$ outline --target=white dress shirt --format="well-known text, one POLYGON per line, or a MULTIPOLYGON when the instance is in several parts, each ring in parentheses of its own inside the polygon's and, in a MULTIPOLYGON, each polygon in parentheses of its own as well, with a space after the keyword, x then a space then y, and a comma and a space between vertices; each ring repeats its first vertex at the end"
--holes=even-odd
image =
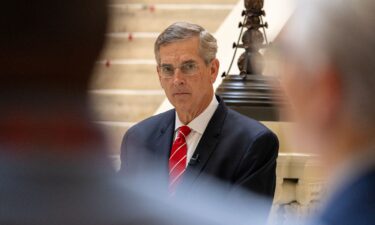
MULTIPOLYGON (((216 95, 214 95, 210 103, 204 111, 190 122, 187 126, 191 127, 191 131, 186 140, 187 146, 187 158, 186 163, 187 161, 186 167, 188 163, 192 157, 199 142, 209 122, 217 108, 219 104, 215 96, 216 95)), ((180 120, 176 111, 175 122, 175 132, 174 139, 178 138, 177 137, 176 133, 177 133, 179 127, 183 126, 184 125, 180 120)))

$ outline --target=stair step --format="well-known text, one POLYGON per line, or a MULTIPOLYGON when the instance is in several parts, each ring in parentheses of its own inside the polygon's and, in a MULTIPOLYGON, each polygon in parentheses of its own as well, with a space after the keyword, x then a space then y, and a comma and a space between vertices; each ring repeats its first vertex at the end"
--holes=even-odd
POLYGON ((220 4, 214 3, 216 4, 203 3, 199 4, 191 3, 157 3, 153 4, 135 3, 114 3, 109 5, 111 7, 117 7, 136 10, 146 10, 150 12, 154 12, 157 10, 170 10, 174 11, 183 10, 220 10, 225 9, 230 10, 236 5, 232 4, 220 4))
POLYGON ((146 118, 152 115, 156 110, 164 99, 165 97, 164 92, 160 90, 144 90, 140 91, 132 90, 93 90, 89 92, 90 99, 92 102, 92 106, 95 118, 95 120, 102 121, 124 121, 137 122, 146 118))
MULTIPOLYGON (((203 0, 205 1, 199 0, 179 0, 175 2, 186 4, 209 4, 207 3, 216 4, 235 4, 239 1, 237 0, 203 0)), ((170 0, 111 0, 111 3, 115 4, 128 3, 135 3, 152 4, 165 3, 169 3, 172 1, 170 0)))
POLYGON ((208 9, 180 9, 176 10, 165 8, 158 8, 157 4, 155 7, 155 11, 151 12, 147 9, 139 9, 130 7, 126 4, 124 4, 119 6, 117 5, 110 7, 112 18, 110 25, 109 32, 124 32, 128 31, 135 32, 160 32, 171 24, 177 21, 188 21, 199 24, 206 28, 209 32, 215 32, 221 23, 231 10, 230 8, 216 9, 215 10, 207 8, 208 9))
POLYGON ((107 66, 104 64, 97 64, 96 68, 93 75, 90 87, 93 89, 134 89, 145 90, 149 89, 154 90, 161 89, 161 88, 156 70, 156 65, 128 64, 129 65, 119 64, 114 64, 107 66))
MULTIPOLYGON (((102 54, 101 59, 120 59, 127 58, 138 59, 147 58, 154 59, 154 43, 157 37, 151 38, 138 37, 136 33, 115 33, 111 35, 108 35, 107 42, 106 46, 102 54)), ((153 34, 155 33, 150 33, 153 34)))
POLYGON ((111 122, 97 121, 99 122, 94 122, 103 132, 107 140, 109 154, 112 155, 116 155, 120 154, 120 150, 123 137, 126 132, 130 127, 134 125, 134 123, 122 122, 111 122))

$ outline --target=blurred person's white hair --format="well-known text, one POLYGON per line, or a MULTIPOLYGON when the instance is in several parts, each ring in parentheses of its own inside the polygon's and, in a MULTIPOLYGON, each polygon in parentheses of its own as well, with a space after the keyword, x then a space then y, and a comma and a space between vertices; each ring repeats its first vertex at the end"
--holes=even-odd
POLYGON ((375 0, 301 0, 298 5, 294 20, 290 23, 284 38, 290 46, 285 46, 287 51, 292 52, 309 72, 313 73, 327 66, 334 66, 338 71, 342 79, 345 104, 345 108, 353 117, 357 121, 364 126, 372 128, 375 123, 375 106, 373 98, 375 97, 375 33, 373 29, 375 26, 375 0))

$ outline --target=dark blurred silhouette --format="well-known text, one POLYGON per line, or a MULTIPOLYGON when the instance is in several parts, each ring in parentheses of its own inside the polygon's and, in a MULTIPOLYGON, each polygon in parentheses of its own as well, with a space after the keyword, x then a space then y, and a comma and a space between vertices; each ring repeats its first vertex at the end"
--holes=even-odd
POLYGON ((328 194, 324 198, 324 203, 321 211, 311 223, 316 224, 339 225, 375 225, 375 106, 374 102, 375 90, 375 33, 372 29, 375 25, 375 2, 371 0, 354 1, 350 0, 307 0, 300 2, 296 12, 282 36, 280 45, 282 68, 281 81, 294 111, 289 114, 297 123, 299 137, 296 138, 305 150, 319 153, 327 166, 328 194))
POLYGON ((217 202, 200 204, 199 200, 172 202, 159 191, 153 180, 159 177, 143 175, 145 182, 124 183, 118 179, 108 159, 105 142, 101 133, 90 122, 90 114, 87 98, 87 86, 94 63, 103 45, 107 21, 107 2, 103 0, 25 1, 14 0, 2 2, 0 17, 1 32, 0 41, 0 224, 174 224, 245 224, 250 217, 253 224, 260 224, 262 220, 257 220, 256 210, 250 210, 255 214, 248 214, 247 207, 236 201, 234 207, 223 208, 213 207, 217 202))
MULTIPOLYGON (((62 1, 14 1, 2 2, 0 17, 2 31, 0 37, 0 157, 0 224, 117 224, 142 218, 137 214, 145 203, 141 196, 124 189, 114 181, 113 171, 107 158, 102 135, 90 124, 86 91, 90 73, 103 44, 107 21, 107 2, 100 0, 62 1)), ((143 220, 149 220, 151 216, 143 220)))

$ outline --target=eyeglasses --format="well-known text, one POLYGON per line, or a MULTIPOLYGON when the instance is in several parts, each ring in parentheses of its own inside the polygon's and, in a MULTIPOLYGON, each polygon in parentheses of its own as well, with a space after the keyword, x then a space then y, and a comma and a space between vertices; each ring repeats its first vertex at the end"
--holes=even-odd
POLYGON ((199 67, 197 63, 193 62, 186 62, 177 67, 175 67, 171 65, 163 65, 159 66, 161 76, 164 78, 172 78, 175 73, 175 70, 178 68, 181 72, 183 75, 188 77, 196 75, 198 73, 199 67))

